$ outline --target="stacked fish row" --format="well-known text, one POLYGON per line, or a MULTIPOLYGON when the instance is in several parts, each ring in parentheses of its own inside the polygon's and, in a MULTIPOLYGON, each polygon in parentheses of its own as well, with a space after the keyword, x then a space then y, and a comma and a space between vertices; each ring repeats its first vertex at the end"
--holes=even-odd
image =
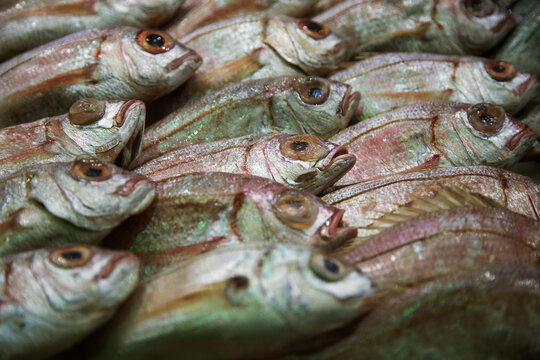
POLYGON ((259 359, 534 358, 540 356, 540 270, 537 259, 540 242, 540 182, 505 169, 514 168, 538 177, 539 88, 540 57, 533 41, 540 36, 540 6, 531 1, 451 0, 347 0, 201 0, 90 0, 6 1, 0 8, 0 181, 0 359, 167 359, 259 359))

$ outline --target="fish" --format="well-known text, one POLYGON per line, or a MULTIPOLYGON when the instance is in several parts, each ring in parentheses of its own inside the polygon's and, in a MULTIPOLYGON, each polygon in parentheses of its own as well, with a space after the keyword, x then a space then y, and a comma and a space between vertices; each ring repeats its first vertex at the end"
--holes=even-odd
POLYGON ((357 164, 334 185, 339 186, 347 185, 397 173, 434 169, 441 167, 484 165, 499 167, 510 167, 520 159, 533 145, 537 137, 530 127, 514 119, 499 106, 487 103, 469 104, 449 102, 431 102, 405 106, 365 120, 342 131, 328 140, 344 146, 357 157, 357 164))
POLYGON ((67 247, 40 249, 0 257, 0 355, 0 359, 46 359, 76 344, 112 317, 115 311, 134 289, 137 283, 139 262, 137 258, 128 252, 107 250, 92 246, 72 245, 67 247))
POLYGON ((141 154, 129 168, 134 168, 168 152, 188 145, 237 137, 253 134, 263 134, 275 132, 282 132, 294 134, 301 134, 305 133, 326 138, 345 128, 356 110, 360 94, 352 91, 349 85, 314 76, 283 76, 249 81, 233 84, 210 94, 184 107, 178 109, 158 122, 151 125, 145 130, 141 154))
POLYGON ((364 273, 370 276, 382 289, 403 286, 408 286, 432 279, 461 270, 487 264, 514 262, 531 263, 538 260, 540 243, 540 221, 505 209, 474 207, 430 212, 384 230, 351 248, 340 250, 340 254, 364 273))
POLYGON ((84 156, 96 158, 104 162, 117 162, 120 166, 125 167, 137 158, 140 151, 145 122, 145 106, 143 102, 137 100, 121 101, 86 99, 81 99, 74 103, 67 114, 46 118, 33 122, 0 129, 0 178, 4 178, 26 167, 47 163, 67 162, 84 156))
POLYGON ((522 72, 511 63, 476 57, 466 56, 419 53, 389 53, 376 55, 355 63, 346 69, 332 75, 331 79, 346 83, 363 95, 359 106, 362 111, 359 121, 405 105, 433 101, 449 101, 471 103, 487 102, 502 106, 509 114, 515 114, 534 98, 540 89, 538 76, 522 72))
POLYGON ((479 55, 490 49, 505 37, 516 23, 510 11, 504 7, 495 4, 489 0, 350 0, 342 2, 315 16, 313 20, 324 23, 333 31, 352 42, 352 53, 357 55, 367 51, 400 52, 430 52, 444 54, 458 54, 479 55))
POLYGON ((440 209, 434 204, 456 203, 455 197, 450 193, 452 199, 446 199, 442 202, 434 199, 442 189, 452 189, 454 194, 466 191, 494 201, 499 206, 540 221, 540 183, 528 177, 517 174, 507 170, 484 166, 473 166, 469 167, 453 167, 391 175, 378 179, 350 185, 322 196, 322 200, 345 211, 343 219, 345 224, 358 228, 358 237, 366 237, 377 234, 385 228, 392 226, 402 221, 402 217, 394 213, 401 211, 410 215, 414 214, 412 210, 408 211, 407 207, 412 205, 425 211, 431 211, 440 209))
POLYGON ((341 225, 343 211, 328 205, 315 196, 307 192, 293 189, 264 178, 247 175, 214 172, 186 174, 156 182, 156 198, 146 211, 127 220, 110 234, 103 243, 107 248, 128 249, 141 258, 143 268, 148 266, 148 272, 140 275, 145 277, 164 271, 178 261, 217 248, 239 243, 262 242, 317 246, 323 248, 335 248, 356 235, 355 229, 341 225))
POLYGON ((272 14, 280 14, 295 17, 308 16, 316 0, 281 0, 277 1, 271 0, 198 0, 195 1, 187 1, 183 3, 177 17, 165 30, 177 39, 183 37, 199 28, 221 20, 239 17, 261 12, 263 11, 272 14))
POLYGON ((131 0, 127 1, 105 0, 36 0, 32 1, 4 0, 0 6, 0 62, 20 53, 70 34, 92 28, 120 25, 139 27, 155 27, 160 26, 171 17, 174 12, 179 8, 183 1, 175 0, 131 0))
POLYGON ((379 299, 379 305, 366 315, 350 335, 339 339, 333 344, 320 351, 302 356, 287 356, 288 360, 305 360, 396 359, 438 359, 459 360, 496 359, 536 359, 538 354, 540 325, 540 267, 536 264, 507 263, 477 268, 473 271, 468 269, 397 291, 389 292, 387 296, 379 299))
POLYGON ((348 153, 344 147, 327 142, 311 135, 268 134, 270 135, 250 135, 242 137, 206 143, 197 144, 169 151, 137 168, 133 171, 147 177, 153 181, 160 181, 183 174, 198 172, 223 172, 253 175, 271 179, 286 186, 318 194, 335 182, 353 166, 356 160, 355 156, 348 153))
POLYGON ((131 27, 114 27, 110 28, 96 28, 69 35, 16 56, 0 65, 0 127, 4 127, 66 113, 74 102, 83 98, 130 100, 136 99, 148 102, 175 89, 191 75, 201 63, 201 58, 193 51, 185 47, 160 30, 142 30, 131 27))
POLYGON ((307 247, 276 243, 272 244, 246 244, 214 250, 180 263, 170 271, 143 281, 111 322, 86 343, 83 353, 94 353, 89 358, 110 359, 206 359, 257 358, 285 352, 309 339, 341 327, 370 310, 374 304, 363 301, 377 291, 376 285, 367 277, 356 270, 348 263, 338 258, 307 247), (266 341, 259 341, 262 335, 266 341))
POLYGON ((0 180, 0 197, 3 201, 0 205, 0 256, 15 252, 24 251, 42 247, 58 246, 75 243, 95 244, 114 228, 128 217, 139 213, 149 206, 155 195, 154 184, 141 175, 131 173, 113 165, 89 158, 82 158, 70 162, 43 164, 23 169, 9 177, 0 180))

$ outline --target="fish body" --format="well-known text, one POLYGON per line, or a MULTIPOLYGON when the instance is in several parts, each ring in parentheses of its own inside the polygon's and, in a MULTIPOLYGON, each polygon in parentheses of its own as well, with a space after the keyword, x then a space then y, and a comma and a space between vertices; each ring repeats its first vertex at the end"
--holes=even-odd
POLYGON ((196 144, 170 151, 138 167, 134 171, 147 177, 153 181, 159 181, 182 174, 198 172, 222 172, 253 175, 267 178, 290 187, 308 191, 317 194, 335 182, 354 165, 355 157, 347 152, 343 147, 324 141, 310 135, 268 134, 270 135, 250 135, 242 137, 207 143, 196 144))
POLYGON ((117 308, 136 286, 139 262, 133 255, 124 251, 112 251, 90 246, 75 245, 67 247, 54 249, 42 249, 0 257, 0 359, 45 359, 74 345, 111 318, 117 308))
POLYGON ((117 101, 85 99, 73 104, 71 113, 6 128, 0 130, 0 178, 6 177, 26 167, 45 163, 66 162, 81 156, 94 157, 105 162, 114 162, 118 159, 118 163, 125 166, 136 158, 140 151, 145 120, 145 106, 143 102, 134 100, 128 101, 117 101), (88 123, 79 123, 79 119, 84 115, 93 116, 88 123), (78 111, 79 107, 88 105, 95 106, 88 111, 78 111))
POLYGON ((120 25, 140 27, 157 27, 167 20, 183 2, 178 0, 83 0, 33 0, 29 1, 11 0, 5 0, 0 6, 0 61, 22 52, 67 35, 92 28, 120 25))
POLYGON ((442 102, 433 102, 405 106, 365 120, 342 131, 328 140, 344 146, 357 157, 357 164, 335 185, 346 185, 406 171, 415 171, 446 167, 485 165, 500 167, 509 167, 518 161, 533 145, 537 136, 531 128, 507 115, 501 107, 486 103, 472 105, 460 103, 442 102))
POLYGON ((89 358, 110 359, 176 359, 181 358, 197 360, 248 358, 285 352, 296 344, 343 326, 371 308, 363 299, 375 293, 376 287, 367 277, 353 269, 348 263, 310 248, 283 244, 241 244, 243 245, 214 250, 178 264, 170 271, 142 282, 133 295, 111 323, 89 342, 87 348, 96 355, 89 358))
POLYGON ((370 57, 332 75, 332 79, 349 84, 356 91, 362 94, 361 106, 361 119, 368 118, 404 105, 433 101, 449 101, 469 103, 487 102, 499 105, 511 114, 515 114, 529 102, 540 88, 537 76, 521 72, 509 63, 475 57, 421 53, 388 53, 370 57))
POLYGON ((324 23, 335 32, 353 43, 353 53, 357 55, 367 51, 378 51, 431 52, 447 54, 465 54, 476 55, 481 54, 495 45, 511 30, 516 22, 508 10, 489 1, 476 2, 457 0, 410 0, 348 0, 339 4, 314 17, 315 21, 324 23))
MULTIPOLYGON (((483 196, 514 212, 519 213, 540 221, 540 183, 529 178, 506 170, 483 166, 472 167, 454 167, 392 175, 383 178, 350 185, 323 196, 324 201, 345 211, 343 221, 347 224, 358 228, 358 236, 364 237, 376 234, 381 231, 382 223, 377 221, 392 213, 413 203, 427 212, 433 208, 426 204, 420 207, 420 200, 425 199, 429 201, 443 188, 453 188, 459 191, 466 191, 483 196)), ((391 226, 397 222, 389 221, 386 225, 391 226)))
POLYGON ((111 164, 102 163, 97 160, 80 159, 70 162, 39 165, 24 169, 2 180, 0 184, 0 197, 3 201, 0 205, 0 255, 47 246, 57 246, 73 243, 97 243, 109 232, 129 216, 143 211, 151 202, 155 194, 153 184, 143 176, 125 171, 111 164))
POLYGON ((73 103, 82 98, 110 99, 127 100, 138 99, 146 102, 171 91, 185 81, 200 64, 201 58, 196 54, 175 41, 168 35, 158 30, 141 30, 130 27, 115 27, 111 28, 97 28, 73 34, 31 50, 0 64, 0 128, 45 117, 59 115, 66 112, 73 103))
POLYGON ((237 137, 253 134, 262 134, 276 132, 299 134, 305 133, 326 138, 346 127, 356 109, 360 94, 351 92, 350 86, 318 77, 300 76, 284 76, 267 79, 254 80, 231 85, 210 94, 174 112, 146 129, 140 157, 131 167, 136 167, 171 150, 193 144, 237 137))

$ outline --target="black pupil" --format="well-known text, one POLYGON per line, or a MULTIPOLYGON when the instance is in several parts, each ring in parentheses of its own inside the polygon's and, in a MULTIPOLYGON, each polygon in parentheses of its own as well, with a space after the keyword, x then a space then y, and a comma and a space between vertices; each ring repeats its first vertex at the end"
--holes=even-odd
POLYGON ((322 27, 317 23, 313 22, 307 22, 305 26, 306 26, 307 29, 313 32, 317 32, 317 33, 322 31, 322 27))
POLYGON ((483 1, 479 0, 481 1, 472 1, 471 5, 471 9, 474 11, 478 11, 482 10, 482 5, 483 1))
POLYGON ((318 98, 322 96, 323 94, 323 90, 320 88, 315 87, 313 88, 308 89, 308 96, 312 98, 318 98))
POLYGON ((303 151, 308 148, 309 144, 307 142, 303 141, 296 141, 291 144, 291 149, 295 151, 303 151))
POLYGON ((62 257, 67 260, 71 261, 76 260, 78 260, 82 258, 82 253, 79 251, 70 251, 62 253, 62 257))
POLYGON ((339 266, 335 263, 330 260, 326 259, 324 261, 324 265, 327 270, 334 274, 339 272, 339 266))
POLYGON ((488 114, 481 114, 479 117, 482 124, 489 126, 493 125, 494 120, 492 116, 488 114))
POLYGON ((496 65, 492 68, 495 72, 500 73, 501 73, 505 71, 505 66, 503 65, 496 65))
POLYGON ((85 175, 88 177, 98 177, 102 175, 102 169, 94 167, 88 167, 85 171, 85 175))
POLYGON ((157 34, 151 34, 146 37, 147 44, 148 43, 150 46, 158 48, 162 47, 165 43, 165 40, 161 35, 157 34))

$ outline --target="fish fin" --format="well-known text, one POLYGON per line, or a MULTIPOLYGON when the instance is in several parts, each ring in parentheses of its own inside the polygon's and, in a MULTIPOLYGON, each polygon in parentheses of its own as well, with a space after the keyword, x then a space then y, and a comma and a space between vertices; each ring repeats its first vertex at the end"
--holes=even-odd
POLYGON ((417 91, 397 92, 377 93, 369 95, 373 97, 378 97, 398 99, 402 99, 405 101, 410 102, 412 101, 418 103, 423 102, 438 101, 442 101, 449 100, 453 92, 453 89, 447 89, 440 91, 417 91))
POLYGON ((261 48, 254 50, 249 54, 228 63, 223 66, 201 76, 197 78, 194 82, 197 88, 210 89, 218 88, 230 83, 241 81, 261 69, 264 65, 259 62, 258 54, 263 49, 261 48))
POLYGON ((48 6, 44 6, 21 10, 13 13, 13 15, 7 15, 12 18, 20 17, 41 16, 88 16, 97 14, 94 7, 96 0, 83 0, 83 1, 65 4, 60 4, 48 6))

